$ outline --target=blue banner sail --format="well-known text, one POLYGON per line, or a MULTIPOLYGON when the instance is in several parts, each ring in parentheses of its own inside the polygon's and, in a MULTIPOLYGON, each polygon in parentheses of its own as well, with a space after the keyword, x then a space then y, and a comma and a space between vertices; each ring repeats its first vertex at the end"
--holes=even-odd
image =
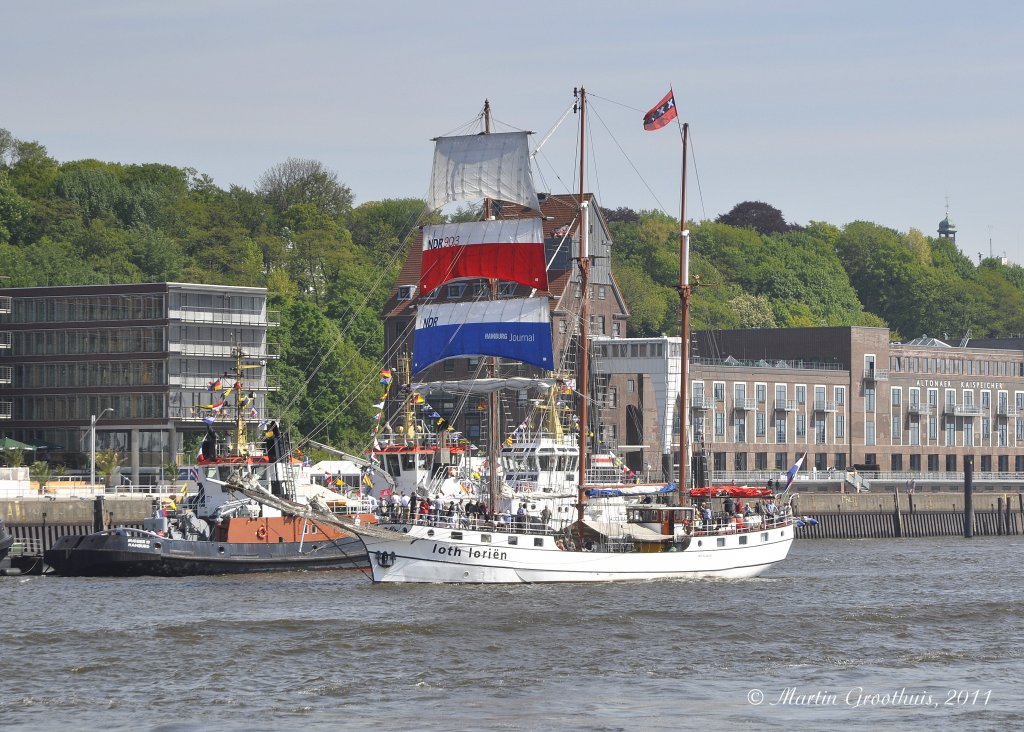
POLYGON ((432 304, 421 306, 417 315, 412 364, 413 372, 417 372, 440 360, 459 356, 486 355, 516 360, 549 370, 554 368, 549 303, 547 297, 535 297, 479 302, 432 304))

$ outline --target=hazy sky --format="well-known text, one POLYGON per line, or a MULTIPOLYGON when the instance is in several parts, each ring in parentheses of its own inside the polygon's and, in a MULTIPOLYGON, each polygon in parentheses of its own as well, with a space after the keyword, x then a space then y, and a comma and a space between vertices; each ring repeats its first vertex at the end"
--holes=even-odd
MULTIPOLYGON (((592 96, 594 157, 587 183, 605 207, 662 208, 678 216, 679 138, 675 127, 643 133, 640 117, 673 85, 682 117, 691 124, 694 157, 688 206, 689 218, 714 218, 742 200, 761 200, 779 208, 789 222, 869 220, 903 231, 916 227, 933 236, 948 201, 961 248, 973 258, 992 249, 1024 264, 1021 169, 1024 165, 1024 3, 1017 1, 748 2, 715 0, 476 3, 393 0, 386 2, 218 0, 92 0, 88 2, 7 0, 0 2, 0 125, 20 139, 37 140, 60 162, 83 158, 189 166, 212 176, 219 185, 252 187, 261 172, 291 156, 319 159, 353 189, 357 203, 383 198, 425 196, 432 154, 430 138, 461 128, 490 98, 499 129, 533 129, 536 146, 571 103, 573 87, 583 83, 592 96)), ((537 187, 558 192, 574 189, 575 120, 571 115, 543 149, 537 187)))

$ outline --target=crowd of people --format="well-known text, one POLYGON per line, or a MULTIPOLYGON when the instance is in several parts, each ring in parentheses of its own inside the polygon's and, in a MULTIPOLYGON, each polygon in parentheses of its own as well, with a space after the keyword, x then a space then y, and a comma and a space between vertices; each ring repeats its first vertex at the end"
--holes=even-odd
MULTIPOLYGON (((375 498, 370 497, 370 508, 384 523, 418 523, 426 525, 459 528, 485 528, 497 530, 523 530, 530 526, 530 518, 524 503, 520 503, 514 512, 509 509, 491 512, 483 500, 445 500, 440 497, 428 499, 405 493, 396 492, 378 502, 375 498)), ((546 524, 547 520, 542 512, 541 521, 546 524)), ((545 510, 549 517, 551 511, 545 510)))
POLYGON ((721 513, 714 512, 706 501, 701 504, 699 514, 700 528, 706 531, 711 531, 735 524, 740 525, 766 525, 775 523, 777 517, 782 517, 785 513, 775 501, 774 496, 770 496, 764 501, 757 501, 753 505, 738 498, 728 496, 723 499, 723 508, 721 513))

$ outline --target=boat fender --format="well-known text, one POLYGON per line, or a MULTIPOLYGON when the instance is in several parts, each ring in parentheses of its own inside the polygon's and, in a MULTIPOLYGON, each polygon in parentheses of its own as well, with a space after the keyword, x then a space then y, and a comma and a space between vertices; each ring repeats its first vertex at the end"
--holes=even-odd
POLYGON ((267 535, 267 530, 265 526, 260 526, 257 530, 256 535, 258 539, 262 541, 262 540, 266 539, 267 535))

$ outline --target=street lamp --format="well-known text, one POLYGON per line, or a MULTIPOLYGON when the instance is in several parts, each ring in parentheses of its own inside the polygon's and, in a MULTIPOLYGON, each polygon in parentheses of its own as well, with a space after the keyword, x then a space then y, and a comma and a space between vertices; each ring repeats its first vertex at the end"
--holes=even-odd
POLYGON ((95 486, 96 443, 96 424, 107 412, 113 412, 113 408, 109 407, 101 411, 100 415, 91 415, 91 425, 90 429, 91 435, 90 449, 91 457, 90 487, 95 486))

